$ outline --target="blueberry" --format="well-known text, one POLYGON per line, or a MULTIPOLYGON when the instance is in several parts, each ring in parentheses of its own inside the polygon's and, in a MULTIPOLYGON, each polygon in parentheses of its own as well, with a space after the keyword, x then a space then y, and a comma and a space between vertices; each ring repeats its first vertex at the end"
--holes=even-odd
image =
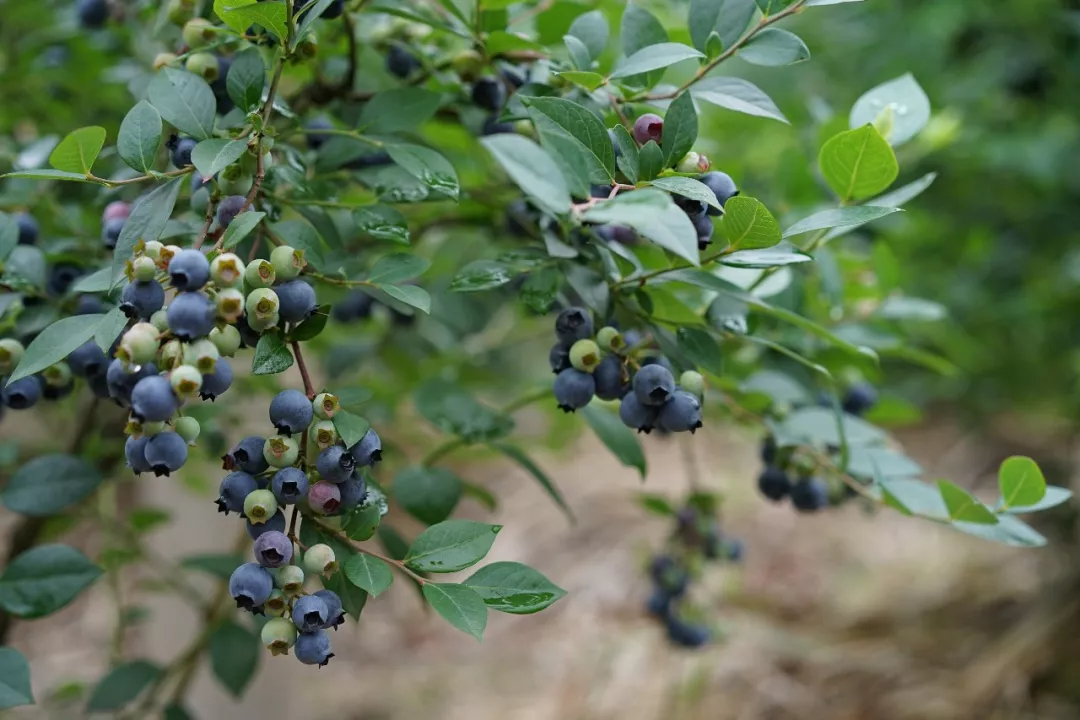
POLYGON ((671 595, 661 588, 656 588, 646 603, 646 609, 652 615, 662 618, 666 618, 670 615, 672 599, 671 595))
POLYGON ((192 164, 191 157, 192 152, 197 144, 196 139, 185 137, 178 139, 172 147, 171 156, 171 160, 173 165, 178 168, 183 168, 192 164))
POLYGON ((102 399, 109 399, 111 395, 106 378, 104 374, 89 376, 87 379, 87 385, 95 397, 102 399))
POLYGON ((670 432, 693 432, 702 426, 702 419, 701 406, 697 397, 693 394, 680 389, 675 391, 666 403, 661 407, 659 417, 659 426, 670 432))
POLYGON ((660 406, 666 403, 673 395, 676 389, 674 378, 669 369, 657 364, 644 365, 636 374, 633 380, 633 389, 639 401, 645 405, 660 406))
POLYGON ((877 391, 871 385, 864 383, 858 383, 850 387, 847 391, 842 401, 842 408, 844 412, 854 415, 860 416, 871 409, 877 402, 877 391))
POLYGON ((315 595, 308 595, 297 598, 294 604, 291 616, 294 624, 301 633, 308 633, 320 630, 330 619, 329 607, 323 599, 315 595))
POLYGON ((248 494, 258 489, 257 482, 253 476, 245 472, 235 471, 226 476, 222 481, 219 487, 219 496, 216 502, 219 511, 227 515, 229 512, 242 513, 244 501, 248 494))
POLYGON ((75 376, 84 378, 106 374, 109 365, 109 361, 105 354, 98 346, 94 340, 88 340, 77 348, 68 356, 67 360, 72 372, 75 376))
POLYGON ((40 400, 42 393, 42 384, 38 376, 28 376, 15 381, 7 382, 0 393, 0 399, 5 407, 15 410, 29 409, 40 400))
POLYGON ((103 302, 98 296, 90 294, 80 294, 77 299, 73 315, 79 315, 98 314, 106 312, 106 308, 103 302))
POLYGON ((666 623, 667 633, 671 642, 682 647, 697 648, 707 643, 710 638, 710 633, 706 627, 685 622, 676 618, 669 618, 666 623))
POLYGON ((47 290, 50 295, 58 297, 64 295, 73 283, 77 279, 83 275, 83 270, 80 266, 69 263, 58 263, 50 268, 49 277, 47 281, 47 290))
POLYGON ((336 484, 342 483, 352 475, 356 462, 352 455, 343 447, 335 445, 325 449, 319 455, 316 462, 316 468, 322 478, 327 481, 336 484))
POLYGON ((397 45, 392 45, 388 50, 386 60, 386 68, 388 72, 399 78, 404 79, 408 78, 414 70, 418 69, 421 65, 418 59, 408 51, 397 45))
POLYGON ((76 6, 76 11, 80 24, 84 27, 90 29, 97 29, 104 26, 109 16, 108 6, 106 0, 78 0, 76 6))
POLYGON ((606 355, 593 372, 597 396, 603 400, 618 400, 623 398, 629 390, 630 385, 625 375, 622 362, 616 354, 606 355))
POLYGON ((322 589, 312 594, 322 599, 326 604, 328 608, 328 619, 323 629, 335 628, 339 625, 345 623, 345 616, 343 610, 343 606, 340 597, 333 591, 326 589, 322 589))
POLYGON ((505 102, 506 94, 504 86, 496 77, 485 77, 476 81, 472 87, 471 96, 473 103, 479 107, 494 112, 499 111, 505 102))
POLYGON ((612 144, 614 152, 616 158, 622 157, 622 151, 618 143, 614 129, 609 128, 608 131, 609 138, 612 144))
POLYGON ((305 124, 304 128, 306 131, 305 137, 309 148, 313 150, 317 150, 327 141, 332 137, 329 135, 321 134, 317 131, 330 130, 334 130, 334 125, 330 120, 324 117, 318 117, 305 124))
POLYGON ((278 471, 272 478, 270 488, 281 505, 296 503, 307 495, 309 484, 306 474, 300 469, 293 467, 287 467, 278 471))
POLYGON ((482 126, 481 135, 488 136, 498 134, 510 134, 516 132, 514 125, 510 122, 500 121, 498 115, 493 114, 486 118, 482 126))
POLYGON ((18 228, 18 244, 24 245, 35 244, 39 235, 39 224, 33 216, 25 212, 20 212, 15 217, 18 228))
POLYGON ((369 295, 358 289, 349 294, 338 303, 333 306, 331 314, 335 321, 345 323, 363 319, 369 317, 375 300, 369 295))
MULTIPOLYGON (((740 191, 737 188, 732 178, 724 172, 714 171, 701 175, 697 179, 707 186, 714 194, 719 205, 723 207, 730 198, 738 195, 740 191)), ((708 215, 715 216, 719 216, 721 211, 710 206, 707 211, 708 215)))
POLYGON ((182 341, 187 342, 206 337, 214 327, 216 312, 215 304, 204 294, 199 292, 183 292, 174 297, 167 308, 167 318, 169 327, 175 336, 182 341))
POLYGON ((674 369, 670 361, 664 355, 651 355, 642 359, 641 362, 642 367, 646 366, 655 365, 663 367, 673 374, 674 374, 674 369))
POLYGON ((554 383, 554 394, 559 408, 567 412, 572 412, 588 405, 596 391, 596 385, 592 374, 578 370, 574 368, 570 368, 558 373, 554 383))
POLYGON ((323 515, 332 515, 338 512, 341 505, 341 491, 337 485, 324 481, 320 481, 311 485, 308 492, 308 503, 312 510, 323 515))
POLYGON ((106 380, 111 397, 125 407, 130 405, 132 390, 139 381, 146 377, 158 375, 158 369, 152 362, 140 366, 137 372, 129 372, 120 359, 113 359, 106 372, 106 380))
POLYGON ((759 491, 768 499, 777 502, 787 496, 792 489, 792 483, 786 472, 777 467, 769 466, 764 469, 759 476, 757 482, 759 491))
POLYGON ((68 396, 74 391, 75 385, 74 380, 69 379, 65 384, 56 386, 46 383, 43 384, 42 395, 44 399, 52 401, 58 400, 68 396))
POLYGON ((186 441, 178 434, 174 432, 162 432, 151 437, 146 446, 144 452, 146 461, 151 465, 156 476, 168 475, 172 472, 181 468, 187 460, 188 448, 186 441))
POLYGON ((673 203, 685 212, 691 220, 696 220, 701 216, 706 214, 709 207, 708 204, 703 201, 679 195, 672 195, 673 203))
POLYGON ((125 443, 125 455, 127 466, 137 475, 142 473, 151 471, 153 469, 150 463, 145 459, 145 449, 149 439, 146 435, 138 437, 129 436, 125 443))
POLYGON ((279 300, 279 316, 287 322, 298 323, 308 318, 314 311, 316 307, 316 297, 314 289, 308 283, 297 279, 282 284, 274 288, 279 300))
POLYGON ((595 227, 592 231, 600 238, 608 242, 613 242, 625 245, 634 245, 637 241, 637 235, 632 229, 623 225, 609 224, 595 227))
POLYGON ((269 417, 271 422, 278 431, 283 434, 300 433, 309 426, 314 416, 312 403, 303 392, 293 389, 287 389, 279 393, 271 402, 269 409, 269 417))
POLYGON ((656 427, 659 409, 641 403, 635 393, 629 392, 622 399, 619 411, 620 418, 625 425, 640 432, 650 433, 656 427))
POLYGON ((373 428, 369 428, 365 434, 358 443, 349 448, 349 452, 355 460, 357 467, 374 467, 382 458, 382 452, 381 439, 373 428))
POLYGON ((799 512, 814 512, 824 508, 829 505, 829 498, 828 487, 824 481, 815 477, 802 477, 791 486, 790 495, 792 504, 799 512))
POLYGON ((222 228, 227 228, 235 218, 239 214, 246 204, 246 197, 241 195, 232 195, 221 199, 216 210, 216 218, 218 225, 222 228))
POLYGON ((200 399, 212 401, 229 389, 233 380, 233 371, 229 362, 223 358, 217 358, 213 372, 202 376, 202 384, 200 390, 200 399))
POLYGON ((328 577, 338 570, 338 564, 336 560, 336 555, 331 547, 322 543, 318 543, 305 550, 303 558, 303 569, 311 575, 320 575, 328 577))
POLYGON ((303 664, 325 666, 334 655, 331 651, 329 636, 321 629, 315 632, 299 634, 293 647, 296 658, 303 664))
POLYGON ((715 228, 708 214, 703 214, 691 219, 697 234, 698 244, 699 251, 705 250, 712 242, 712 236, 715 228))
POLYGON ((689 585, 689 573, 671 557, 667 555, 659 555, 654 557, 650 567, 650 575, 657 586, 665 590, 674 598, 681 597, 686 591, 689 585))
POLYGON ((292 542, 285 533, 278 531, 268 531, 263 533, 255 540, 253 550, 257 562, 264 567, 271 568, 277 568, 287 564, 291 561, 293 554, 293 546, 292 542))
POLYGON ((345 10, 345 0, 335 0, 321 13, 320 17, 323 19, 335 19, 341 16, 345 10))
POLYGON ((341 496, 341 508, 347 511, 356 507, 362 503, 366 496, 366 482, 362 475, 354 473, 350 478, 338 486, 341 496))
POLYGON ((348 162, 343 166, 350 169, 361 169, 388 165, 392 163, 392 159, 386 151, 382 150, 369 153, 348 162))
POLYGON ((298 634, 290 620, 280 617, 275 617, 267 622, 260 631, 260 638, 264 646, 271 651, 271 656, 284 655, 288 654, 289 648, 293 647, 297 638, 298 634))
POLYGON ((643 145, 651 140, 659 145, 662 139, 663 123, 663 119, 657 115, 652 113, 646 113, 637 118, 633 126, 633 137, 639 144, 643 145))
POLYGON ((561 311, 556 320, 555 328, 558 339, 563 345, 569 347, 579 340, 591 338, 593 334, 593 323, 587 311, 579 307, 571 307, 561 311))
POLYGON ((168 270, 173 287, 180 291, 198 291, 209 281, 210 273, 210 264, 206 257, 200 250, 192 249, 185 249, 178 253, 169 261, 168 270))
POLYGON ((103 221, 102 232, 102 242, 106 249, 113 250, 115 248, 126 222, 126 218, 111 218, 103 221))
POLYGON ((569 348, 560 343, 556 343, 551 349, 549 353, 549 363, 554 373, 558 374, 564 370, 572 367, 569 354, 569 348))
POLYGON ((729 539, 725 544, 727 559, 732 562, 737 563, 742 562, 745 552, 745 547, 743 541, 736 539, 729 539))
POLYGON ((273 589, 273 578, 267 570, 252 561, 241 565, 233 571, 229 581, 229 591, 231 596, 236 602, 236 607, 255 612, 260 612, 263 604, 269 597, 273 589))
POLYGON ((148 319, 164 306, 165 296, 164 290, 158 282, 153 280, 146 282, 136 282, 127 284, 122 291, 120 309, 130 318, 148 319))
POLYGON ((254 523, 249 519, 245 518, 246 530, 249 536, 253 541, 258 539, 264 533, 273 531, 280 532, 285 532, 287 522, 284 513, 279 509, 270 519, 263 523, 254 523))
POLYGON ((168 378, 161 375, 152 375, 139 380, 132 389, 131 396, 132 414, 139 420, 143 422, 155 422, 166 421, 174 414, 178 407, 178 402, 168 378))
POLYGON ((258 436, 249 436, 238 443, 224 458, 224 465, 226 469, 236 469, 252 475, 259 475, 270 467, 263 455, 263 449, 265 442, 265 438, 258 436))
POLYGON ((226 114, 234 108, 235 104, 228 93, 228 74, 231 69, 232 61, 229 57, 219 56, 217 60, 218 69, 217 76, 210 85, 217 102, 217 113, 220 115, 226 114))

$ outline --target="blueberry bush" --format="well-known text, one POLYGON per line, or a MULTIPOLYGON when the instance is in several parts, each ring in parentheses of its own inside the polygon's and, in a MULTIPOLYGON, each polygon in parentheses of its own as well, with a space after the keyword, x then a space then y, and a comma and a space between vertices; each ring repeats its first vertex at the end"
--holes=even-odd
MULTIPOLYGON (((498 498, 444 466, 453 453, 485 452, 519 465, 572 522, 573 510, 515 429, 515 413, 530 405, 543 410, 554 445, 588 428, 634 476, 646 477, 646 442, 694 443, 725 422, 761 436, 760 495, 804 514, 858 501, 1005 544, 1036 547, 1047 541, 1019 517, 1068 500, 1027 457, 1011 457, 1000 466, 1000 499, 986 504, 947 479, 931 482, 882 427, 897 411, 897 400, 880 391, 886 362, 935 373, 950 370, 923 332, 940 314, 936 300, 908 295, 896 281, 895 258, 861 241, 853 231, 901 212, 934 184, 933 174, 901 181, 896 149, 915 138, 932 117, 928 99, 911 74, 864 89, 847 114, 812 127, 814 196, 765 204, 754 196, 783 197, 784 179, 745 181, 718 161, 706 120, 737 112, 763 124, 789 121, 760 87, 727 71, 732 58, 771 70, 809 60, 810 50, 785 21, 857 0, 701 0, 663 5, 490 0, 268 0, 60 0, 13 8, 3 27, 5 71, 28 80, 27 102, 0 137, 0 351, 3 506, 17 515, 0 581, 0 642, 14 623, 46 618, 97 582, 142 568, 201 609, 205 628, 166 665, 124 656, 122 639, 136 607, 119 607, 108 673, 86 691, 86 709, 181 718, 192 673, 205 658, 225 688, 241 696, 265 651, 321 667, 333 658, 333 633, 391 585, 397 572, 447 623, 480 639, 490 610, 523 615, 544 610, 566 594, 539 571, 514 561, 489 562, 455 583, 439 577, 476 566, 495 543, 501 526, 452 517, 464 497, 494 511, 498 498), (167 508, 122 505, 140 483, 183 482, 238 528, 236 547, 173 561, 153 555, 145 537, 172 517, 167 508), (93 523, 105 540, 93 559, 63 541, 66 529, 93 523), (59 430, 44 438, 14 437, 25 413, 59 430), (219 589, 208 597, 192 586, 189 574, 216 575, 219 589), (427 527, 411 537, 394 526, 396 514, 427 527), (209 485, 202 470, 219 457, 222 469, 209 485), (235 427, 258 420, 263 434, 246 436, 235 427)), ((673 534, 645 569, 655 587, 645 606, 676 644, 693 648, 710 640, 710 618, 686 594, 708 561, 739 562, 744 546, 720 530, 721 499, 689 461, 686 497, 640 496, 643 509, 670 518, 673 534)), ((17 649, 1 647, 0 709, 32 703, 29 663, 17 649)))

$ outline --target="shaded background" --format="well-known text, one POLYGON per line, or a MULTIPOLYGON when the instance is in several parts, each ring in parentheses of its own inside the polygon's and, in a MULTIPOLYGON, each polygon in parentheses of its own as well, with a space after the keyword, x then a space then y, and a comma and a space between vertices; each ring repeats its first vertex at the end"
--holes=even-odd
MULTIPOLYGON (((854 505, 812 517, 767 505, 755 492, 757 436, 714 422, 692 445, 707 484, 726 493, 725 529, 747 543, 746 568, 711 571, 695 591, 695 600, 712 609, 723 640, 697 653, 673 649, 641 608, 648 591, 640 569, 668 531, 665 521, 644 514, 635 500, 638 479, 591 439, 576 442, 576 425, 530 409, 518 427, 549 451, 539 456, 578 512, 572 528, 522 472, 494 459, 464 454, 455 469, 502 498, 494 513, 467 500, 462 514, 506 524, 491 558, 526 561, 571 593, 548 612, 527 619, 493 615, 482 647, 427 615, 404 582, 368 606, 362 623, 337 633, 335 662, 318 674, 263 658, 263 670, 239 708, 201 671, 191 705, 200 717, 491 718, 942 718, 1077 718, 1080 714, 1075 516, 1071 505, 1047 514, 1037 527, 1052 540, 1046 550, 1007 549, 889 513, 870 515, 854 505)), ((806 215, 822 195, 813 171, 821 139, 845 124, 848 108, 866 89, 911 71, 931 98, 935 116, 919 138, 900 149, 901 184, 937 171, 937 181, 904 212, 847 237, 833 251, 839 256, 895 256, 899 288, 946 305, 949 318, 917 329, 959 372, 942 376, 908 364, 886 363, 885 393, 909 410, 891 418, 907 450, 934 476, 992 492, 994 467, 1009 454, 1031 454, 1055 483, 1075 488, 1080 254, 1080 132, 1075 92, 1080 85, 1080 14, 1065 0, 868 1, 805 12, 784 26, 802 36, 813 54, 810 63, 769 70, 733 60, 723 70, 753 80, 772 96, 792 125, 706 108, 701 125, 705 152, 786 222, 806 215)), ((123 39, 107 33, 88 37, 63 22, 44 21, 40 3, 4 2, 0 161, 4 166, 34 138, 98 122, 114 132, 129 101, 123 39)), ((51 707, 12 712, 17 717, 74 715, 62 699, 103 673, 113 610, 101 586, 50 621, 18 624, 12 642, 29 653, 39 700, 61 688, 51 707)), ((377 394, 382 374, 393 373, 393 393, 435 370, 433 362, 411 364, 410 338, 375 340, 382 326, 369 333, 340 328, 320 338, 324 369, 375 388, 395 451, 418 458, 429 441, 408 410, 377 394)), ((465 379, 489 379, 492 364, 513 368, 486 390, 495 397, 538 368, 521 363, 522 337, 548 343, 544 322, 518 329, 493 300, 436 297, 426 339, 463 317, 484 317, 470 346, 445 348, 465 379)), ((211 463, 185 468, 180 483, 143 483, 120 504, 146 503, 171 509, 177 522, 153 535, 156 548, 170 557, 220 550, 232 540, 208 502, 220 472, 211 463)), ((133 653, 166 660, 185 640, 195 617, 174 599, 146 593, 149 616, 125 641, 133 653)), ((686 490, 685 458, 676 441, 648 438, 650 473, 645 489, 678 498, 686 490)), ((472 233, 433 239, 435 288, 490 238, 472 233)), ((4 441, 39 443, 57 426, 40 416, 27 426, 0 425, 4 441)), ((265 410, 255 397, 247 411, 233 407, 215 420, 232 439, 265 410)), ((672 27, 681 26, 685 3, 644 3, 672 27)), ((98 205, 62 210, 95 237, 98 205)), ((32 185, 9 187, 4 202, 32 197, 32 185)), ((44 221, 48 229, 66 225, 66 215, 44 221)), ((266 380, 247 379, 247 389, 266 387, 266 380)))

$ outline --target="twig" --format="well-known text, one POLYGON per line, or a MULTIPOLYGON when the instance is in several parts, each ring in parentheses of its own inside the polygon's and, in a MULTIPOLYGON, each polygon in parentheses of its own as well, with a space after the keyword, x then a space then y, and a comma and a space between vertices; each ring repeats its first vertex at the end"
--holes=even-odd
POLYGON ((294 340, 291 344, 293 351, 304 385, 305 393, 309 399, 314 399, 316 394, 302 354, 299 342, 294 340))
POLYGON ((200 249, 202 246, 209 232, 211 226, 214 220, 217 202, 211 199, 208 203, 203 225, 193 245, 194 249, 200 249))
POLYGON ((96 176, 88 172, 85 177, 88 181, 100 184, 109 187, 116 187, 130 185, 153 180, 159 180, 165 178, 172 178, 191 174, 196 169, 192 166, 189 166, 176 170, 163 173, 156 173, 148 174, 124 180, 110 180, 96 176))
MULTIPOLYGON (((407 567, 403 561, 396 560, 389 557, 363 547, 358 544, 342 532, 335 531, 330 533, 336 538, 351 547, 359 553, 371 556, 397 568, 400 571, 409 576, 414 580, 421 585, 425 584, 430 581, 407 567)), ((326 529, 325 526, 320 526, 326 529)))

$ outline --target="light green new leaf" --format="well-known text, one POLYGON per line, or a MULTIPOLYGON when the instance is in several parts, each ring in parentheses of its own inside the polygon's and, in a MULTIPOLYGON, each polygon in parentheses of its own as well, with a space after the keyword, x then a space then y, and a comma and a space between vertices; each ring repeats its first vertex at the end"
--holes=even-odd
POLYGON ((78 129, 67 135, 56 147, 50 155, 49 162, 52 167, 60 171, 89 174, 92 166, 104 145, 106 137, 106 129, 96 126, 91 126, 78 129))
POLYGON ((721 227, 732 248, 745 249, 767 248, 778 244, 782 238, 778 223, 768 210, 759 200, 742 195, 728 199, 724 207, 725 211, 721 227))
POLYGON ((885 190, 897 177, 899 170, 897 161, 893 150, 872 125, 868 124, 860 128, 839 133, 828 140, 823 146, 819 155, 819 163, 823 178, 844 203, 874 195, 885 190))
POLYGON ((1037 463, 1032 458, 1021 456, 1008 457, 1000 464, 998 482, 1001 495, 1000 509, 1005 510, 1017 506, 1033 506, 1038 504, 1047 493, 1047 484, 1037 463))
POLYGON ((993 525, 998 523, 998 518, 992 511, 964 489, 946 480, 939 480, 937 483, 939 491, 948 511, 950 520, 969 522, 978 524, 993 525))

